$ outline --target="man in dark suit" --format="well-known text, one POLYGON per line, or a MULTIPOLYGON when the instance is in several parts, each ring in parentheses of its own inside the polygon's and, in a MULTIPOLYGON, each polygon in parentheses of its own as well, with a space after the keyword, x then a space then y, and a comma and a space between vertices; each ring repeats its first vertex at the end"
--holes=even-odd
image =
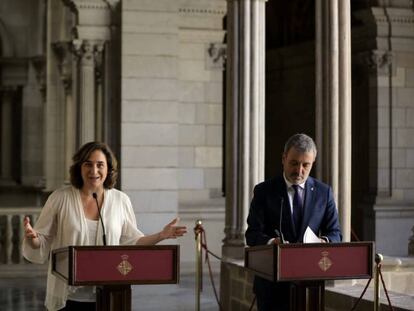
MULTIPOLYGON (((338 215, 331 187, 309 176, 313 164, 317 154, 316 146, 312 138, 304 134, 295 134, 286 141, 282 158, 283 175, 268 180, 256 185, 247 221, 248 225, 246 236, 247 245, 251 246, 264 245, 274 243, 279 244, 283 239, 287 243, 302 243, 304 234, 308 227, 316 234, 321 242, 341 242, 341 237, 338 215)), ((254 284, 254 291, 257 297, 258 311, 289 311, 290 282, 271 282, 259 277, 255 277, 254 284)))

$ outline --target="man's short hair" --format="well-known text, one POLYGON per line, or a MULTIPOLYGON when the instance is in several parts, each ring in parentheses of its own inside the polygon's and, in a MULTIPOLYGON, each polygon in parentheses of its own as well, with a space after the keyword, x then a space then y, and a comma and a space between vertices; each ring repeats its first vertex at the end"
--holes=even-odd
POLYGON ((285 144, 284 149, 284 153, 286 154, 292 147, 294 148, 298 151, 303 153, 308 152, 313 152, 316 158, 317 152, 317 150, 316 145, 313 139, 307 135, 302 133, 301 133, 293 135, 289 138, 285 144))

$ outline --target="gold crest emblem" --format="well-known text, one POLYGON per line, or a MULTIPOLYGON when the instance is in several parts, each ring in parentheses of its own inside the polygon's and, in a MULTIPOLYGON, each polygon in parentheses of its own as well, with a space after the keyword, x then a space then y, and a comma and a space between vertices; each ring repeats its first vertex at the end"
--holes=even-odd
POLYGON ((318 263, 321 270, 325 272, 332 266, 332 262, 329 258, 328 255, 330 254, 326 251, 322 251, 321 254, 322 258, 320 259, 318 263))
POLYGON ((122 260, 121 263, 118 264, 117 269, 121 274, 125 276, 126 275, 133 269, 132 265, 127 261, 128 257, 128 255, 123 255, 121 256, 122 260))

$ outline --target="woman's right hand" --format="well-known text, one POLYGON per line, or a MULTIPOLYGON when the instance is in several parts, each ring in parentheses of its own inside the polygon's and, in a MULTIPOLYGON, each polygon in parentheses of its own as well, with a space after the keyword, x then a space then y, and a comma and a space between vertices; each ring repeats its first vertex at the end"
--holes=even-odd
POLYGON ((32 239, 37 238, 37 233, 33 228, 30 223, 30 219, 27 215, 24 219, 24 225, 25 237, 28 239, 32 239))
POLYGON ((34 230, 30 223, 30 218, 26 216, 24 219, 24 234, 27 241, 28 241, 32 248, 39 248, 40 246, 40 241, 39 241, 37 232, 34 230))

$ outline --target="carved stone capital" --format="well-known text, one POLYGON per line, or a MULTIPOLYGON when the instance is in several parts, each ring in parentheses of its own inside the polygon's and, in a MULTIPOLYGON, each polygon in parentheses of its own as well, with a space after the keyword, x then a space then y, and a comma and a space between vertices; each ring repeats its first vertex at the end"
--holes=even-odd
POLYGON ((58 61, 58 67, 61 79, 65 88, 65 92, 69 92, 71 87, 72 81, 72 63, 71 42, 55 42, 52 46, 58 61))
POLYGON ((102 79, 102 68, 103 58, 103 54, 105 43, 103 42, 97 42, 94 47, 95 70, 95 74, 96 78, 98 84, 100 84, 102 79))
POLYGON ((359 54, 359 62, 365 66, 371 73, 375 73, 384 75, 389 73, 389 68, 393 61, 394 57, 393 53, 389 51, 374 50, 372 51, 364 52, 359 54))
POLYGON ((82 67, 83 66, 94 66, 94 43, 88 40, 82 40, 76 39, 72 41, 72 50, 75 55, 80 59, 82 67))
POLYGON ((393 59, 393 55, 391 52, 387 51, 383 51, 375 50, 377 51, 373 51, 368 55, 367 56, 367 64, 373 69, 382 69, 387 66, 391 64, 393 59))
POLYGON ((206 65, 207 69, 223 69, 225 65, 226 61, 226 45, 222 43, 210 43, 206 48, 206 65))
POLYGON ((46 61, 45 57, 41 56, 39 57, 35 57, 31 59, 32 64, 36 74, 36 78, 38 82, 40 91, 43 99, 44 101, 46 98, 46 61))

